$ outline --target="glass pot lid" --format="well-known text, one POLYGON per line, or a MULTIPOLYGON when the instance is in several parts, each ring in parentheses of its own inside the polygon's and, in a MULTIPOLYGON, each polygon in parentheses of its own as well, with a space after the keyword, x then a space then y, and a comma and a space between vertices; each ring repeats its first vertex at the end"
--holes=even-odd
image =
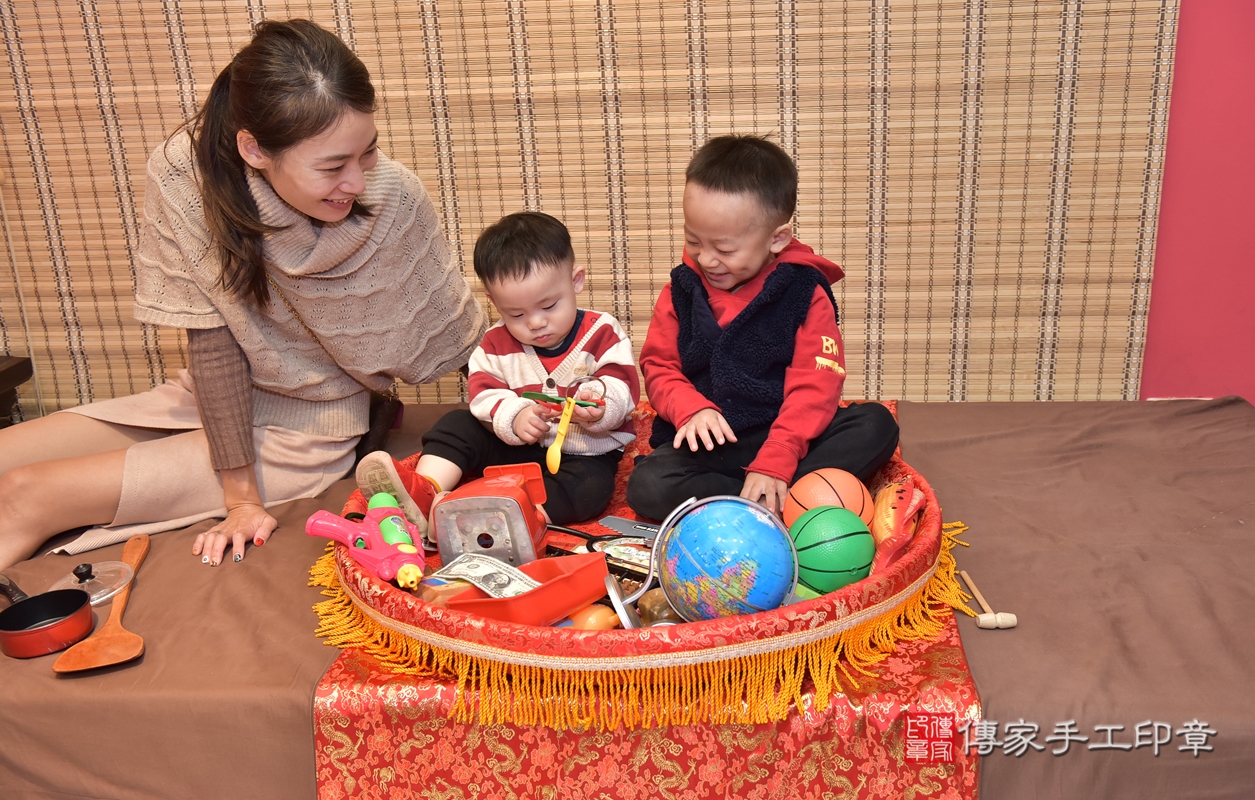
POLYGON ((130 566, 120 561, 106 561, 93 564, 89 563, 78 564, 71 573, 64 576, 50 587, 49 591, 63 589, 81 589, 87 592, 91 598, 90 602, 92 606, 97 606, 107 601, 130 582, 134 573, 130 566))

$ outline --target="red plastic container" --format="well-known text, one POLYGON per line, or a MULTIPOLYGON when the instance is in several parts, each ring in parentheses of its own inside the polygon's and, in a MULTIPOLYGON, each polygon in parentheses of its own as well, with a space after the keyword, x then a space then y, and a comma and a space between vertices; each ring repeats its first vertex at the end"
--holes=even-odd
POLYGON ((543 585, 524 594, 508 598, 493 598, 474 586, 447 601, 448 608, 477 614, 500 621, 541 626, 549 626, 606 595, 605 578, 608 574, 604 552, 544 558, 521 565, 518 569, 543 585))

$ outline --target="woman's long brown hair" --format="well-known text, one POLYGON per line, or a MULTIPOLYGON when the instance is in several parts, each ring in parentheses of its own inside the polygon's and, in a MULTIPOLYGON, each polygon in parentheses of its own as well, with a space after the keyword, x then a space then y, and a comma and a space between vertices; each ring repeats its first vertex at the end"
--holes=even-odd
MULTIPOLYGON (((263 257, 263 236, 275 229, 263 223, 247 182, 247 166, 237 150, 237 131, 248 130, 266 155, 275 157, 302 141, 325 131, 350 110, 371 114, 375 108, 375 93, 367 68, 338 37, 309 20, 295 19, 286 21, 264 21, 257 26, 252 40, 217 77, 202 109, 187 123, 198 168, 206 223, 219 248, 222 264, 220 284, 235 297, 265 306, 270 298, 263 257)), ((370 210, 355 201, 350 215, 367 216, 370 210)))

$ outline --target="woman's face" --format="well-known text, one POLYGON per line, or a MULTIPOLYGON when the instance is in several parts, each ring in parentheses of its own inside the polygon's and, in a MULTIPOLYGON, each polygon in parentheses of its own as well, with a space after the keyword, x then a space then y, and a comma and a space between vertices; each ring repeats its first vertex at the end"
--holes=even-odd
POLYGON ((246 162, 260 171, 279 197, 295 209, 316 220, 336 223, 349 215, 354 201, 365 189, 365 173, 376 165, 378 157, 377 144, 378 134, 371 114, 349 110, 325 132, 301 141, 277 156, 269 156, 262 152, 252 134, 242 130, 236 135, 239 151, 246 162))

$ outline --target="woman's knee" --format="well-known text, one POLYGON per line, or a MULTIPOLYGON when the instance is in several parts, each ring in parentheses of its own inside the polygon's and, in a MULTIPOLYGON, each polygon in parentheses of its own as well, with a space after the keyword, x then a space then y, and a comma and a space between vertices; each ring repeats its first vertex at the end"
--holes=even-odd
MULTIPOLYGON (((47 471, 44 462, 13 467, 0 476, 0 514, 9 533, 38 535, 41 539, 58 531, 57 519, 64 502, 50 496, 47 471)), ((64 528, 68 529, 74 525, 65 524, 64 528)))
POLYGON ((69 459, 39 462, 10 469, 0 476, 0 514, 11 524, 31 527, 49 535, 83 525, 107 524, 113 520, 121 494, 126 451, 121 450, 69 459))
POLYGON ((38 486, 36 472, 31 465, 21 465, 8 470, 0 475, 0 511, 11 520, 29 516, 30 504, 34 489, 38 486))
POLYGON ((48 536, 46 520, 40 518, 48 512, 31 502, 30 497, 36 478, 33 470, 26 466, 18 466, 0 474, 0 569, 6 569, 13 564, 30 557, 48 536))
POLYGON ((23 464, 5 470, 0 478, 0 568, 4 568, 33 554, 39 546, 52 535, 84 525, 106 524, 113 520, 120 499, 125 457, 125 449, 104 453, 23 464))

